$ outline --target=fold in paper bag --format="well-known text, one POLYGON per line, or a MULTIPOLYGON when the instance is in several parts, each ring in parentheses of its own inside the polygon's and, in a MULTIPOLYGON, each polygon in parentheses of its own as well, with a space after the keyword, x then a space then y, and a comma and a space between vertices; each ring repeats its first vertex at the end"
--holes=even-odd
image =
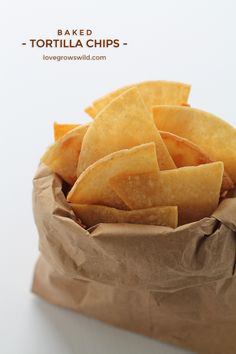
POLYGON ((57 304, 121 327, 153 337, 160 340, 188 348, 199 353, 216 354, 236 354, 236 285, 235 268, 236 246, 236 197, 228 198, 222 202, 212 217, 173 229, 165 227, 127 224, 100 224, 86 231, 79 224, 63 193, 61 180, 46 167, 40 166, 34 179, 33 198, 34 215, 40 238, 39 244, 41 255, 36 266, 32 291, 52 303, 57 304))

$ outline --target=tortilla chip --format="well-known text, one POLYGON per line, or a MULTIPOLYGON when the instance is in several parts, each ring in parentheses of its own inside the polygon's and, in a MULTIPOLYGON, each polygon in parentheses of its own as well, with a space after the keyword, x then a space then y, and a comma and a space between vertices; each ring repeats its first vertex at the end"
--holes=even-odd
MULTIPOLYGON (((178 136, 174 134, 168 132, 160 131, 161 136, 174 162, 177 167, 194 166, 213 162, 204 151, 197 146, 197 145, 186 139, 178 136)), ((234 185, 231 179, 228 174, 224 171, 221 189, 221 195, 225 195, 228 191, 234 187, 234 185)))
POLYGON ((85 108, 85 112, 89 114, 93 118, 107 105, 115 98, 122 94, 127 90, 133 87, 137 87, 140 92, 145 104, 151 113, 153 106, 162 104, 171 105, 176 105, 187 104, 188 98, 190 91, 190 85, 185 84, 176 82, 166 81, 148 81, 140 83, 126 86, 110 93, 109 94, 98 99, 93 102, 92 107, 85 108))
POLYGON ((137 88, 132 88, 114 100, 101 112, 90 126, 84 138, 81 151, 77 172, 78 176, 89 166, 101 158, 116 151, 133 147, 142 144, 155 141, 156 145, 158 162, 160 169, 168 169, 175 168, 174 162, 171 158, 165 145, 163 142, 150 114, 147 110, 140 95, 137 88))
POLYGON ((175 134, 188 139, 199 146, 201 148, 208 154, 210 159, 216 161, 223 161, 227 172, 235 184, 236 182, 236 129, 219 118, 209 113, 196 109, 187 107, 159 106, 153 109, 154 120, 157 126, 160 130, 168 131, 175 134))
POLYGON ((95 117, 97 113, 93 107, 87 107, 87 109, 86 107, 84 111, 91 117, 94 118, 95 117))
POLYGON ((67 196, 67 200, 70 202, 80 204, 91 204, 104 205, 123 209, 127 209, 127 207, 114 192, 109 185, 109 180, 118 174, 123 173, 131 174, 136 173, 143 173, 152 172, 159 173, 159 168, 157 162, 155 143, 148 143, 129 149, 118 151, 107 156, 97 161, 82 173, 67 196))
POLYGON ((48 149, 41 159, 41 161, 49 167, 52 171, 56 173, 65 181, 70 184, 72 184, 77 180, 76 171, 83 138, 87 130, 89 125, 87 124, 78 127, 70 131, 63 136, 52 145, 48 149))
POLYGON ((75 214, 82 222, 82 223, 88 227, 91 227, 97 224, 102 223, 123 223, 142 224, 151 225, 166 226, 176 228, 178 221, 178 210, 176 206, 157 207, 137 210, 129 211, 125 210, 121 210, 114 208, 98 205, 72 204, 70 204, 75 214))
POLYGON ((124 173, 110 179, 110 184, 113 189, 131 210, 150 208, 150 207, 174 205, 178 206, 179 218, 179 223, 182 224, 192 222, 211 215, 214 212, 218 205, 223 172, 223 162, 214 162, 212 163, 191 167, 187 167, 166 171, 161 171, 158 173, 129 175, 124 173))
POLYGON ((167 147, 168 150, 172 158, 175 163, 176 167, 195 166, 202 164, 213 162, 209 158, 197 145, 186 139, 166 131, 160 131, 161 136, 163 141, 167 147))
POLYGON ((54 141, 56 141, 68 132, 73 129, 78 127, 80 125, 76 124, 59 124, 55 122, 54 123, 54 141))

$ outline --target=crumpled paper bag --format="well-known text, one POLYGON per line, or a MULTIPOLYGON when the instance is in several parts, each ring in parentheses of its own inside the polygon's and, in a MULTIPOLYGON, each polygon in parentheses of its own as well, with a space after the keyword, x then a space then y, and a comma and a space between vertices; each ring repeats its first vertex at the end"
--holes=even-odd
POLYGON ((208 217, 196 222, 173 229, 166 227, 126 224, 100 224, 87 230, 82 228, 66 200, 62 190, 62 180, 42 164, 38 170, 33 182, 33 211, 39 234, 39 246, 41 254, 35 269, 32 291, 52 303, 57 304, 121 327, 153 337, 162 341, 188 348, 198 353, 217 354, 236 354, 236 279, 235 275, 236 255, 236 196, 223 200, 212 217, 208 217))

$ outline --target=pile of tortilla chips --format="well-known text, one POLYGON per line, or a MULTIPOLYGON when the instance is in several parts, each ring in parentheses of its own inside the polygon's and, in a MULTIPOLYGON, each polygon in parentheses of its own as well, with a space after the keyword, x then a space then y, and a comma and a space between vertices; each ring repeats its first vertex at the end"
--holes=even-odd
POLYGON ((76 216, 87 228, 100 223, 129 223, 165 226, 174 228, 180 225, 196 221, 209 216, 214 212, 220 201, 236 183, 236 129, 214 115, 189 107, 188 100, 190 86, 181 83, 162 81, 151 81, 124 87, 97 100, 85 110, 94 120, 85 125, 67 124, 54 124, 55 143, 49 148, 40 160, 56 173, 70 186, 67 199, 76 216))

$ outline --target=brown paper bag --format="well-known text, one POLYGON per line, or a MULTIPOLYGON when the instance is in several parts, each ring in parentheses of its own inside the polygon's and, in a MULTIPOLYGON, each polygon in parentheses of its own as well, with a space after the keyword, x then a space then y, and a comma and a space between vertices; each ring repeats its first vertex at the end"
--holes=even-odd
POLYGON ((212 217, 173 229, 165 227, 125 224, 100 224, 86 231, 78 223, 63 194, 61 179, 44 166, 40 166, 34 179, 33 200, 34 215, 40 238, 39 245, 41 256, 36 266, 33 283, 33 292, 51 302, 80 312, 115 325, 153 337, 160 340, 188 348, 199 353, 216 354, 236 354, 236 283, 235 270, 236 248, 236 198, 232 197, 223 201, 212 217))

